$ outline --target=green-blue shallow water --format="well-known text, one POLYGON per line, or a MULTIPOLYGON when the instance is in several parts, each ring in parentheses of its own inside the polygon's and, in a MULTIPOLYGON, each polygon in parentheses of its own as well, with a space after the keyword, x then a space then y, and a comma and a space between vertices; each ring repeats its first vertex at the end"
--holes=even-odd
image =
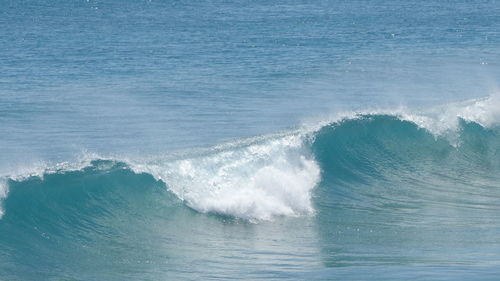
POLYGON ((0 280, 7 280, 387 280, 496 280, 500 274, 500 99, 497 86, 500 69, 500 5, 495 1, 138 1, 95 0, 45 1, 0 1, 0 280))

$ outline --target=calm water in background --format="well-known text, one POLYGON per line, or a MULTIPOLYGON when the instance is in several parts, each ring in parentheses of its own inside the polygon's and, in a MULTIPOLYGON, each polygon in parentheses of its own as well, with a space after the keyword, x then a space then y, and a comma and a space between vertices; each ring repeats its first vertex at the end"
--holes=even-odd
MULTIPOLYGON (((376 115, 370 124, 354 121, 317 130, 298 149, 292 140, 273 135, 299 128, 305 123, 320 123, 342 112, 408 108, 415 110, 496 95, 500 75, 500 4, 496 1, 84 1, 0 1, 0 170, 10 194, 3 201, 4 216, 0 221, 0 280, 154 280, 243 278, 338 279, 495 279, 500 261, 500 191, 497 179, 500 141, 493 121, 459 125, 461 148, 390 116, 376 115), (74 163, 90 154, 100 158, 84 169, 58 171, 40 179, 25 177, 62 162, 74 163), (216 145, 268 134, 272 136, 208 153, 200 152, 216 145), (208 201, 199 198, 207 194, 204 184, 217 190, 208 201), (273 186, 297 188, 277 194, 273 186), (257 193, 264 186, 267 193, 257 193)), ((491 120, 500 109, 492 100, 486 110, 491 120)))
POLYGON ((3 131, 1 141, 2 166, 14 159, 31 158, 23 161, 54 159, 63 161, 84 149, 99 153, 164 152, 186 147, 212 145, 224 140, 270 133, 298 124, 303 120, 342 110, 441 102, 488 95, 495 90, 498 80, 499 5, 494 1, 424 1, 244 1, 238 2, 196 1, 2 1, 0 10, 1 38, 1 86, 0 114, 3 131))

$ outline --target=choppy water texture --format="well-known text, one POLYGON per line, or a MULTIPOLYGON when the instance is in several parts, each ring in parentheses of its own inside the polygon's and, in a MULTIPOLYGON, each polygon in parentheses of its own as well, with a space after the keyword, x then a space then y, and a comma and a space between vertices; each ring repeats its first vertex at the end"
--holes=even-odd
POLYGON ((498 86, 500 49, 500 5, 494 1, 243 1, 235 3, 220 1, 0 1, 0 280, 219 280, 223 279, 358 280, 496 280, 500 274, 500 101, 498 86))

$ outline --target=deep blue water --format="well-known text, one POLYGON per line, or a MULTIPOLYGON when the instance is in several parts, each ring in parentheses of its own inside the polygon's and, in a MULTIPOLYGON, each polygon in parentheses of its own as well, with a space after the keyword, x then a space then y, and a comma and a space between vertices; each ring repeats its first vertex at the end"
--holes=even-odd
POLYGON ((500 3, 490 1, 91 1, 0 1, 0 280, 219 280, 223 279, 360 280, 495 280, 500 274, 500 3))

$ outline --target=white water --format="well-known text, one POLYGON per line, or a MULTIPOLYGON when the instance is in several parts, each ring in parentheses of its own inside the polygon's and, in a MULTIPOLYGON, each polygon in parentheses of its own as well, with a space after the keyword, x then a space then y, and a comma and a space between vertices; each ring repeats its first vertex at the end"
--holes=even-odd
POLYGON ((2 218, 4 214, 3 203, 3 199, 5 199, 7 197, 8 193, 8 189, 7 180, 4 178, 0 178, 0 219, 2 218))
POLYGON ((210 212, 238 217, 252 221, 257 220, 269 220, 276 216, 295 216, 312 214, 314 210, 311 204, 311 191, 320 179, 320 171, 319 167, 303 146, 303 136, 295 134, 283 136, 272 136, 267 139, 260 139, 255 142, 245 143, 229 144, 202 155, 173 161, 158 159, 150 160, 146 163, 135 163, 131 165, 135 172, 147 172, 166 182, 168 188, 191 207, 201 212, 210 212))
POLYGON ((397 114, 402 120, 410 121, 414 123, 418 126, 427 130, 436 136, 444 136, 453 146, 460 146, 459 139, 458 139, 460 131, 459 121, 461 119, 467 122, 474 122, 486 128, 490 128, 498 125, 500 120, 500 96, 496 94, 487 97, 448 104, 431 108, 427 110, 419 112, 403 111, 397 114))
POLYGON ((444 137, 454 146, 459 145, 458 140, 460 128, 459 124, 461 119, 467 122, 475 122, 486 128, 491 128, 500 125, 500 93, 496 93, 485 97, 440 105, 429 108, 421 109, 423 108, 411 109, 404 106, 394 109, 376 109, 360 111, 341 112, 330 116, 317 118, 304 121, 303 130, 304 134, 311 134, 325 126, 347 120, 362 118, 367 115, 386 115, 395 116, 404 121, 408 121, 414 123, 419 127, 428 131, 436 137, 444 137))

